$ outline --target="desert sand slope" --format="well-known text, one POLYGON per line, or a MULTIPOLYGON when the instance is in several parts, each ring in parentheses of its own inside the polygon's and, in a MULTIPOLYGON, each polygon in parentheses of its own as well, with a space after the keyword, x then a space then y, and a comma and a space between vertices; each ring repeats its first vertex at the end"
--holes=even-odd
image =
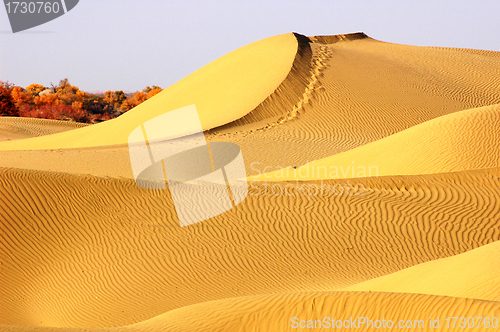
POLYGON ((61 132, 88 126, 88 124, 79 123, 70 121, 64 121, 41 119, 34 118, 12 117, 0 116, 0 141, 20 139, 48 135, 61 132))
POLYGON ((250 44, 234 51, 214 61, 166 89, 159 94, 136 107, 118 118, 74 131, 22 141, 5 142, 0 144, 0 150, 29 150, 71 148, 120 144, 126 144, 130 133, 138 126, 148 120, 166 112, 190 105, 195 104, 197 108, 203 128, 208 129, 219 126, 238 119, 249 113, 274 92, 281 83, 285 80, 291 69, 298 50, 298 41, 294 34, 290 33, 269 38, 250 44))
POLYGON ((355 329, 361 331, 390 331, 403 326, 402 330, 435 331, 465 331, 458 321, 453 329, 453 319, 446 321, 446 317, 484 317, 480 320, 475 320, 474 331, 492 331, 491 318, 500 316, 500 303, 470 299, 416 294, 352 292, 309 292, 305 293, 291 293, 231 298, 201 303, 173 310, 143 322, 118 328, 96 328, 90 329, 72 328, 36 327, 0 325, 0 332, 90 332, 118 331, 137 332, 141 331, 190 332, 194 331, 203 332, 221 331, 225 332, 264 331, 275 332, 304 330, 297 327, 309 325, 308 331, 320 331, 343 330, 334 325, 340 326, 339 320, 349 327, 344 330, 355 329), (439 317, 439 328, 436 322, 439 317), (350 326, 352 317, 354 324, 350 326), (394 326, 390 330, 387 326, 394 326), (433 324, 431 329, 431 316, 433 324))
POLYGON ((367 291, 415 293, 441 295, 459 297, 465 297, 493 301, 500 301, 500 242, 495 242, 462 254, 428 262, 385 276, 348 287, 344 290, 353 291, 367 291))
POLYGON ((133 181, 56 173, 3 169, 0 175, 0 198, 1 264, 0 295, 3 313, 0 323, 29 326, 74 327, 115 327, 141 322, 175 309, 203 302, 233 297, 296 292, 335 290, 432 260, 462 253, 500 239, 498 218, 500 214, 499 169, 417 176, 360 179, 356 182, 308 182, 309 187, 292 183, 251 183, 249 197, 237 207, 212 219, 187 227, 180 228, 168 191, 138 189, 133 181), (289 184, 287 195, 275 192, 289 184), (353 192, 355 183, 364 191, 353 192), (315 193, 315 186, 324 190, 315 193), (350 188, 341 193, 340 187, 350 188))
MULTIPOLYGON (((415 294, 377 293, 322 292, 320 293, 295 293, 234 298, 202 303, 174 310, 150 320, 127 327, 136 328, 141 331, 165 331, 180 332, 197 331, 201 332, 220 331, 271 331, 275 332, 304 330, 315 331, 347 330, 366 331, 391 331, 402 326, 404 330, 433 331, 464 331, 458 324, 453 328, 453 319, 448 327, 446 321, 446 317, 497 317, 500 313, 500 303, 468 299, 415 294), (429 319, 431 316, 434 322, 439 316, 439 328, 431 328, 429 319), (341 325, 334 326, 339 320, 343 322, 348 321, 344 330, 341 325), (308 329, 301 329, 299 323, 304 327, 310 326, 308 329), (351 317, 354 323, 351 327, 351 317)), ((493 330, 484 327, 476 328, 479 321, 477 319, 473 330, 482 331, 493 330)))
MULTIPOLYGON (((213 74, 217 79, 208 86, 228 81, 234 88, 214 90, 207 97, 213 107, 207 109, 210 118, 217 119, 232 98, 224 93, 237 92, 238 97, 259 100, 251 113, 243 101, 227 111, 239 119, 205 133, 209 141, 228 141, 236 143, 241 147, 249 176, 263 173, 265 167, 278 168, 301 165, 376 141, 437 117, 467 109, 500 103, 500 57, 498 52, 400 45, 376 41, 361 33, 335 36, 310 37, 286 35, 264 40, 237 51, 251 56, 258 45, 263 57, 281 57, 280 64, 264 74, 251 68, 256 63, 240 56, 234 59, 243 62, 229 66, 227 58, 223 57, 214 63, 228 64, 226 69, 209 71, 204 68, 166 90, 177 89, 178 85, 187 88, 174 96, 165 92, 156 96, 129 114, 125 122, 139 122, 158 114, 168 105, 169 109, 184 106, 176 102, 197 92, 193 90, 199 80, 206 82, 213 74), (238 68, 242 73, 260 75, 258 80, 252 77, 249 81, 258 83, 259 89, 232 84, 240 75, 223 74, 227 68, 238 68), (285 78, 268 97, 260 93, 264 80, 271 80, 280 69, 289 70, 278 79, 285 78), (282 60, 294 54, 292 65, 285 68, 282 60), (292 37, 293 47, 284 42, 292 37)), ((0 144, 0 165, 6 167, 47 170, 103 176, 132 177, 127 147, 108 146, 108 152, 92 148, 76 149, 54 149, 60 143, 46 144, 37 139, 23 142, 0 144), (27 149, 32 151, 7 151, 11 149, 27 149)), ((121 135, 127 136, 138 123, 116 127, 120 122, 109 122, 114 125, 97 124, 95 128, 96 145, 107 145, 121 135)), ((74 145, 71 140, 63 139, 68 146, 82 146, 87 143, 74 145)), ((233 59, 232 52, 227 57, 233 59)))
POLYGON ((257 171, 252 171, 252 175, 262 171, 264 166, 283 167, 304 164, 314 160, 323 158, 373 142, 432 119, 455 112, 500 103, 500 53, 458 49, 410 46, 386 43, 367 38, 352 40, 333 37, 322 39, 330 44, 312 42, 313 58, 309 84, 301 99, 293 108, 285 110, 283 119, 268 119, 245 131, 240 127, 233 128, 240 133, 232 135, 230 131, 222 131, 219 140, 230 140, 238 143, 248 160, 261 162, 257 171))
POLYGON ((447 172, 494 167, 500 166, 500 105, 494 105, 454 113, 420 124, 393 135, 346 152, 322 159, 313 161, 297 168, 287 168, 250 178, 272 181, 351 178, 373 176, 402 175, 410 175, 447 172))

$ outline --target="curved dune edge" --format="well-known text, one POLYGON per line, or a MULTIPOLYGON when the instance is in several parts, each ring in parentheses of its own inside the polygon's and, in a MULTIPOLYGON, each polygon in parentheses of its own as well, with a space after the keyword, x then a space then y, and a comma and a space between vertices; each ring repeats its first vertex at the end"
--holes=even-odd
POLYGON ((300 100, 309 82, 312 54, 309 38, 294 32, 298 42, 298 49, 291 70, 285 79, 276 90, 252 111, 246 115, 232 122, 212 129, 208 133, 214 133, 249 124, 261 121, 269 118, 283 116, 300 100))
POLYGON ((127 144, 129 134, 138 126, 144 122, 166 112, 190 105, 196 105, 203 129, 206 130, 232 122, 248 114, 273 93, 289 74, 298 50, 298 39, 292 32, 264 39, 245 46, 222 57, 205 66, 118 118, 73 131, 37 138, 0 143, 0 150, 28 150, 74 148, 127 144))
MULTIPOLYGON (((227 299, 199 304, 174 310, 147 321, 132 325, 127 327, 141 331, 207 331, 267 331, 272 332, 298 330, 300 320, 308 321, 322 320, 328 316, 327 323, 332 319, 345 321, 351 318, 355 321, 360 317, 368 318, 373 321, 385 319, 397 324, 402 320, 423 320, 422 324, 429 329, 429 317, 440 317, 440 328, 432 329, 438 331, 454 331, 459 329, 447 328, 443 320, 447 317, 497 317, 500 313, 500 303, 470 299, 414 294, 409 294, 354 292, 317 292, 315 293, 298 293, 257 296, 227 299)), ((332 329, 330 325, 321 325, 316 321, 316 328, 306 329, 314 331, 327 331, 332 329)), ((373 330, 364 325, 356 324, 356 330, 373 330)), ((392 329, 380 327, 375 330, 388 331, 392 329)))
POLYGON ((264 101, 254 110, 245 116, 228 124, 213 129, 208 133, 214 133, 237 127, 240 131, 242 126, 272 118, 278 118, 277 125, 286 120, 290 113, 296 113, 304 107, 301 102, 304 98, 304 94, 310 89, 312 84, 317 83, 317 76, 321 72, 314 71, 315 67, 312 61, 312 56, 311 43, 330 44, 342 41, 350 41, 362 39, 372 39, 362 32, 345 34, 307 37, 296 33, 294 33, 298 41, 298 51, 291 70, 288 76, 278 88, 264 101))
POLYGON ((44 119, 19 117, 14 117, 0 116, 0 141, 5 140, 21 139, 42 136, 85 127, 89 125, 87 124, 70 121, 64 121, 44 119))
POLYGON ((310 44, 313 51, 313 67, 308 90, 283 121, 275 119, 263 121, 256 126, 240 127, 237 134, 211 136, 207 139, 231 141, 241 146, 247 166, 248 175, 252 176, 285 167, 302 165, 368 144, 441 116, 461 111, 500 103, 500 95, 497 87, 500 83, 499 73, 490 68, 500 68, 499 58, 495 52, 464 52, 460 49, 447 49, 386 43, 369 38, 338 42, 330 44, 315 42, 310 44), (256 162, 256 167, 252 168, 252 162, 256 162))
MULTIPOLYGON (((352 320, 358 331, 393 331, 400 324, 415 324, 415 330, 454 331, 464 331, 458 325, 454 328, 447 326, 446 317, 500 317, 500 303, 473 299, 417 294, 362 292, 307 292, 239 297, 201 303, 173 310, 143 322, 123 327, 86 329, 73 328, 32 327, 0 325, 0 331, 64 331, 73 332, 128 331, 133 332, 137 331, 208 332, 217 331, 222 332, 251 331, 274 332, 304 330, 298 329, 301 319, 304 326, 311 324, 307 331, 319 331, 338 330, 331 326, 332 321, 336 324, 340 320, 350 327, 352 320), (435 325, 439 317, 439 328, 430 328, 430 317, 435 325)), ((479 331, 489 331, 492 327, 473 329, 479 331)))
POLYGON ((0 278, 0 298, 3 306, 0 324, 70 327, 105 327, 129 325, 160 315, 168 311, 206 301, 260 294, 335 290, 398 271, 425 262, 462 253, 500 239, 497 223, 500 211, 499 168, 479 171, 416 176, 360 179, 357 183, 342 181, 309 182, 308 185, 351 188, 356 184, 364 185, 364 193, 308 193, 307 188, 284 182, 271 184, 298 188, 287 195, 274 195, 261 183, 251 184, 247 198, 235 208, 221 215, 188 227, 180 228, 169 191, 139 189, 133 181, 49 172, 3 169, 0 173, 0 231, 5 240, 0 248, 4 278, 0 278))
POLYGON ((454 256, 423 263, 394 273, 345 288, 340 290, 349 291, 362 291, 408 293, 415 293, 470 298, 492 301, 500 301, 500 242, 495 242, 473 250, 454 256))
POLYGON ((498 129, 500 122, 500 105, 491 105, 450 114, 423 123, 382 139, 342 153, 308 163, 297 168, 289 167, 247 178, 251 181, 279 181, 335 179, 343 179, 378 176, 431 174, 496 167, 500 166, 500 133, 498 129))

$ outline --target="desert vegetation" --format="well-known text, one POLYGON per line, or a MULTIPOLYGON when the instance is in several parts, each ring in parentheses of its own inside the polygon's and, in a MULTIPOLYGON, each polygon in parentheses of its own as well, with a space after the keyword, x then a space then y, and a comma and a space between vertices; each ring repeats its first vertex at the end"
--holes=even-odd
POLYGON ((34 83, 24 88, 7 82, 0 82, 0 116, 28 117, 72 121, 84 123, 93 123, 105 121, 119 116, 162 91, 160 87, 153 85, 135 93, 126 93, 122 91, 107 91, 102 94, 98 93, 88 93, 69 83, 68 79, 62 79, 57 86, 47 87, 34 83))

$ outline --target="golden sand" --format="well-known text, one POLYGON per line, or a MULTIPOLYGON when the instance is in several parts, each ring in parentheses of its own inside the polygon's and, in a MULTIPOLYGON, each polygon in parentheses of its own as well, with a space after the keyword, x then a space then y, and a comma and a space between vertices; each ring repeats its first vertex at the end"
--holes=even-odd
MULTIPOLYGON (((440 317, 440 326, 432 331, 464 331, 446 327, 445 317, 500 317, 499 286, 500 144, 500 54, 495 52, 401 45, 380 42, 361 34, 307 37, 294 34, 281 35, 250 44, 211 63, 115 120, 80 128, 72 124, 33 119, 0 119, 0 196, 0 331, 293 331, 293 317, 302 320, 361 318, 422 321, 429 330, 429 317, 440 317), (143 190, 134 183, 126 142, 129 132, 154 116, 191 104, 197 106, 207 141, 234 142, 241 147, 249 180, 249 194, 244 201, 228 212, 187 227, 180 227, 169 190, 143 190), (303 173, 310 166, 338 167, 337 175, 303 173), (352 166, 376 166, 378 174, 350 174, 352 166), (285 178, 279 172, 280 167, 290 172, 285 178)), ((317 326, 310 331, 332 330, 317 326)), ((474 330, 490 331, 483 326, 474 330)))

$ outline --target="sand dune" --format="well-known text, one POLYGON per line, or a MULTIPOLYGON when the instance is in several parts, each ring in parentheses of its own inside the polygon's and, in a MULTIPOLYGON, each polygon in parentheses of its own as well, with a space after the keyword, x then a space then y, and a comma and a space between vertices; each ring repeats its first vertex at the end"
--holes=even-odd
MULTIPOLYGON (((214 331, 296 331, 295 326, 312 324, 318 328, 308 328, 314 331, 329 331, 340 319, 347 326, 351 325, 350 319, 352 316, 357 331, 373 331, 376 325, 382 326, 376 330, 387 331, 392 330, 402 324, 403 328, 411 325, 420 330, 447 331, 464 331, 459 326, 460 322, 453 328, 453 319, 446 321, 446 317, 498 317, 500 310, 498 302, 492 302, 461 298, 455 298, 416 294, 336 292, 308 292, 306 293, 291 293, 275 295, 263 295, 233 298, 207 302, 185 307, 171 311, 140 323, 118 328, 93 328, 95 332, 108 331, 170 331, 174 332, 193 331, 207 332, 214 331), (403 312, 394 308, 406 308, 403 312), (435 328, 430 328, 431 320, 435 328), (439 328, 436 321, 439 317, 439 328), (387 327, 393 325, 392 329, 387 327)), ((72 332, 83 332, 89 329, 77 328, 22 327, 13 328, 7 325, 0 325, 0 331, 14 331, 53 332, 65 331, 72 332)), ((475 330, 489 330, 483 327, 475 330)), ((476 319, 476 324, 480 321, 476 319)))
POLYGON ((298 41, 294 34, 284 34, 259 41, 248 45, 232 52, 214 61, 166 89, 157 95, 136 107, 118 118, 74 131, 30 140, 9 142, 0 144, 0 150, 26 150, 72 148, 122 144, 127 144, 130 132, 142 123, 159 115, 186 106, 195 104, 198 110, 203 129, 210 129, 238 119, 249 113, 274 92, 287 76, 291 69, 298 50, 298 41), (242 91, 252 91, 248 95, 242 91))
POLYGON ((2 116, 0 119, 0 141, 7 141, 47 135, 61 132, 88 126, 87 124, 67 121, 50 120, 33 118, 11 117, 6 117, 2 116))
POLYGON ((491 301, 500 301, 500 242, 495 242, 462 254, 455 256, 428 262, 382 277, 351 286, 345 289, 351 291, 370 291, 411 293, 430 294, 479 299, 491 301))
POLYGON ((117 119, 66 134, 75 139, 48 137, 16 142, 0 143, 0 157, 4 160, 1 166, 131 178, 127 145, 114 144, 124 141, 130 131, 145 120, 163 112, 164 105, 174 108, 195 103, 202 117, 207 116, 222 123, 231 122, 206 132, 206 139, 213 141, 228 141, 236 143, 242 148, 249 176, 264 173, 264 167, 270 166, 274 169, 301 165, 370 143, 441 116, 467 109, 500 103, 500 93, 497 87, 500 80, 500 57, 494 52, 399 45, 376 41, 362 34, 314 37, 309 40, 302 36, 290 34, 271 38, 250 45, 227 55, 187 77, 150 101, 117 119), (195 97, 193 88, 212 79, 227 76, 229 80, 216 80, 227 89, 214 92, 207 101, 204 88, 195 97), (288 66, 273 64, 274 59, 259 62, 252 56, 257 51, 268 57, 283 57, 278 49, 290 58, 288 66), (232 98, 252 98, 257 95, 264 101, 256 107, 241 103, 232 98), (236 70, 242 72, 255 73, 250 79, 245 76, 227 74, 236 70), (220 117, 237 112, 236 121, 220 117), (99 149, 73 147, 101 145, 99 149), (260 94, 261 89, 267 85, 270 91, 260 94), (443 84, 454 87, 449 91, 442 88, 443 84), (255 82, 259 90, 247 85, 255 82), (225 69, 212 76, 218 67, 225 69), (237 91, 253 91, 243 95, 237 91), (95 131, 95 136, 88 134, 88 130, 95 131), (201 109, 198 101, 204 99, 201 109), (104 157, 108 151, 112 158, 104 157), (245 56, 253 59, 250 63, 245 56), (66 146, 72 149, 59 149, 66 146))
POLYGON ((446 115, 415 126, 385 138, 351 150, 319 160, 314 161, 297 168, 280 169, 270 173, 261 174, 250 179, 271 181, 352 178, 372 176, 403 175, 414 175, 496 167, 500 167, 500 133, 498 129, 500 125, 500 105, 493 105, 446 115))
POLYGON ((444 115, 464 110, 500 103, 500 93, 498 89, 500 82, 500 59, 497 52, 467 52, 457 49, 412 46, 392 44, 366 38, 330 44, 312 43, 313 63, 308 86, 301 101, 288 111, 285 122, 269 120, 242 133, 226 135, 216 139, 233 141, 242 146, 242 150, 250 160, 262 162, 257 171, 250 170, 252 175, 262 172, 264 166, 283 167, 301 165, 367 144, 444 115))
MULTIPOLYGON (((496 224, 500 208, 500 195, 496 186, 500 169, 477 172, 465 172, 421 176, 360 179, 367 192, 362 195, 325 193, 311 197, 305 189, 298 189, 291 195, 272 195, 261 182, 252 184, 248 198, 231 211, 190 227, 179 228, 168 191, 149 191, 136 187, 133 181, 64 174, 5 169, 1 174, 1 199, 2 231, 5 239, 2 269, 6 277, 1 282, 4 315, 2 324, 63 327, 91 327, 120 326, 140 322, 178 308, 212 300, 261 294, 335 290, 435 259, 452 256, 498 240, 500 233, 496 224)), ((332 187, 338 183, 327 182, 332 187)))
POLYGON ((268 295, 229 299, 204 303, 175 310, 145 322, 130 326, 145 331, 241 331, 245 330, 256 331, 295 331, 299 329, 302 320, 303 327, 310 326, 308 330, 321 331, 337 330, 331 326, 341 320, 348 328, 363 331, 390 331, 402 324, 404 330, 407 325, 414 329, 442 331, 455 331, 464 330, 458 327, 452 328, 453 320, 446 324, 445 317, 475 317, 479 314, 485 317, 497 317, 500 312, 499 303, 473 300, 414 294, 323 292, 321 293, 295 293, 279 295, 268 295), (439 328, 430 328, 430 316, 434 322, 439 317, 439 328), (191 319, 201 313, 202 317, 196 320, 191 319), (394 308, 405 308, 403 312, 394 308), (351 316, 355 322, 351 326, 351 316))
POLYGON ((0 331, 292 331, 291 318, 321 319, 325 316, 344 318, 363 316, 398 320, 441 319, 440 330, 450 331, 442 320, 449 316, 500 316, 497 281, 500 202, 499 177, 500 56, 498 52, 389 44, 358 34, 307 37, 290 33, 256 42, 220 58, 115 120, 72 130, 72 125, 31 119, 0 119, 0 134, 12 141, 0 143, 0 331), (309 174, 298 181, 278 176, 250 181, 248 198, 230 211, 188 227, 180 227, 169 190, 143 190, 134 183, 126 141, 130 131, 155 115, 196 103, 208 142, 225 141, 240 145, 248 176, 315 161, 318 166, 377 166, 379 176, 334 178, 309 174))

